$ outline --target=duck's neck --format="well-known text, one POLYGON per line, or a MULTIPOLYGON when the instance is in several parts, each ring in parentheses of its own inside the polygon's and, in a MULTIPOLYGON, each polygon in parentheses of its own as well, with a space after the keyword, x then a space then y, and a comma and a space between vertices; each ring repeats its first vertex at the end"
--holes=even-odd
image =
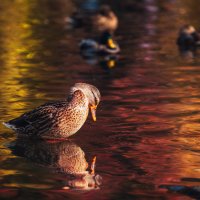
POLYGON ((100 44, 106 46, 107 48, 114 49, 116 48, 116 44, 113 39, 111 33, 109 31, 105 31, 102 35, 100 39, 100 44))
POLYGON ((106 31, 101 35, 99 43, 103 45, 106 45, 109 39, 112 39, 112 35, 107 31, 106 31))

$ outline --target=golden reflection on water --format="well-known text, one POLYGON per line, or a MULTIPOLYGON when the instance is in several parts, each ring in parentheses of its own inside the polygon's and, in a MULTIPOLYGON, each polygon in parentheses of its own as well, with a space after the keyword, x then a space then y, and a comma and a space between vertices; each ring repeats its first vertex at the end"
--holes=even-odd
POLYGON ((2 43, 1 43, 3 51, 1 54, 1 60, 3 61, 3 65, 0 80, 0 85, 5 87, 1 89, 2 102, 3 106, 9 116, 15 117, 19 114, 18 111, 19 109, 23 109, 27 103, 19 101, 30 94, 29 88, 19 80, 23 80, 24 77, 28 77, 29 73, 29 68, 34 66, 34 64, 29 63, 27 59, 32 55, 32 57, 34 53, 30 48, 39 43, 39 41, 31 41, 27 39, 32 33, 31 27, 26 22, 28 19, 30 11, 30 7, 31 1, 25 1, 17 0, 15 1, 5 1, 1 4, 2 8, 0 17, 3 24, 1 24, 2 43))
MULTIPOLYGON (((0 77, 0 84, 1 88, 0 92, 1 100, 1 110, 2 114, 0 122, 6 121, 11 118, 17 117, 18 115, 23 113, 26 109, 30 110, 30 103, 26 100, 35 97, 40 98, 44 96, 44 92, 36 92, 30 88, 29 84, 31 84, 25 80, 32 76, 31 69, 41 67, 41 61, 37 62, 33 62, 38 53, 37 50, 42 44, 41 38, 33 37, 34 34, 33 31, 34 26, 44 24, 44 19, 39 16, 30 17, 33 15, 34 9, 32 9, 36 6, 40 6, 42 2, 33 1, 29 0, 6 0, 1 2, 1 11, 0 20, 1 24, 0 29, 0 48, 1 46, 0 55, 1 70, 0 77)), ((4 146, 8 142, 12 139, 6 139, 2 138, 0 146, 1 150, 1 163, 7 159, 11 159, 16 157, 10 153, 12 152, 4 146)), ((20 173, 16 170, 12 170, 3 168, 0 172, 2 176, 6 175, 10 175, 20 173)), ((8 131, 1 123, 1 131, 8 131)), ((9 186, 20 186, 13 183, 9 186)), ((47 13, 43 12, 44 18, 47 13)), ((40 189, 43 186, 39 185, 40 189)), ((43 10, 45 10, 45 6, 43 10)))
MULTIPOLYGON (((54 37, 56 31, 51 30, 52 25, 49 23, 56 23, 52 21, 57 17, 55 8, 60 9, 60 21, 64 18, 62 15, 70 11, 72 5, 71 1, 64 2, 60 0, 55 3, 52 1, 46 1, 18 0, 12 1, 8 0, 1 3, 1 13, 0 17, 1 25, 0 29, 1 31, 0 39, 1 43, 0 60, 2 67, 0 77, 2 107, 6 113, 5 120, 7 120, 7 116, 15 117, 22 113, 28 106, 26 99, 39 98, 46 96, 44 92, 34 90, 35 83, 29 79, 37 81, 40 68, 50 69, 45 60, 47 58, 55 57, 55 59, 60 59, 53 56, 55 47, 46 45, 49 43, 48 39, 51 39, 51 31, 54 37), (52 12, 54 8, 54 12, 52 12)), ((57 42, 55 37, 55 44, 57 42)))

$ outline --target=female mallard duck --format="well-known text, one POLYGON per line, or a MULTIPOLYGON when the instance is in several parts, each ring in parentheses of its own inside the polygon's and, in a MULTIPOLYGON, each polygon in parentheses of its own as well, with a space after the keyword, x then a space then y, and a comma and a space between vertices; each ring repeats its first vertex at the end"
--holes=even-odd
POLYGON ((177 45, 179 46, 179 50, 182 52, 189 51, 195 51, 198 45, 200 45, 200 36, 198 32, 197 32, 193 26, 189 25, 183 25, 185 26, 181 27, 178 38, 177 39, 177 45))
POLYGON ((118 19, 117 17, 110 7, 111 6, 106 5, 102 5, 96 15, 94 15, 93 20, 93 27, 97 30, 101 32, 109 31, 110 33, 114 33, 118 26, 118 19))
POLYGON ((94 86, 89 84, 83 83, 77 83, 72 87, 71 87, 69 96, 67 100, 61 101, 50 102, 40 106, 32 111, 26 113, 17 118, 16 118, 4 123, 5 126, 12 129, 17 132, 19 136, 41 137, 44 138, 66 138, 76 133, 83 125, 87 118, 89 110, 90 109, 92 116, 93 120, 96 121, 96 109, 100 101, 100 93, 98 89, 94 86))
POLYGON ((112 35, 107 31, 105 31, 101 36, 99 41, 98 41, 91 39, 86 39, 82 40, 80 44, 80 48, 82 55, 86 56, 90 56, 95 54, 97 53, 112 54, 116 54, 120 52, 120 48, 118 44, 113 39, 112 35))

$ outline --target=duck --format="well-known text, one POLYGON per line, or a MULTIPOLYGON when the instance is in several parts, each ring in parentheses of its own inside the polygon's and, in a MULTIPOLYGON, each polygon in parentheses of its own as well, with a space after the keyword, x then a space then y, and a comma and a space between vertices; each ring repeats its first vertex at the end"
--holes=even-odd
POLYGON ((92 56, 96 54, 116 54, 120 52, 120 48, 116 41, 113 40, 113 36, 112 35, 109 31, 105 31, 101 36, 99 40, 91 39, 83 39, 80 43, 79 45, 80 49, 82 55, 86 57, 88 56, 92 56))
POLYGON ((29 137, 33 138, 37 137, 46 139, 67 138, 74 134, 82 127, 86 120, 90 110, 93 120, 96 121, 96 110, 98 105, 100 101, 101 96, 99 90, 93 85, 86 83, 77 83, 71 87, 68 97, 64 100, 49 102, 42 105, 36 108, 31 111, 27 112, 16 118, 2 124, 15 131, 19 137, 29 137))
POLYGON ((88 5, 92 6, 91 1, 87 6, 83 6, 80 8, 75 10, 71 15, 71 16, 65 18, 65 22, 67 23, 67 29, 83 28, 83 27, 88 28, 99 33, 103 32, 108 31, 113 34, 118 27, 118 19, 116 15, 112 10, 110 6, 106 5, 99 6, 98 4, 94 4, 92 7, 88 7, 88 5))
POLYGON ((97 14, 93 16, 93 28, 100 32, 103 32, 108 31, 113 34, 117 28, 118 26, 118 18, 114 12, 109 5, 102 5, 98 11, 97 14))
POLYGON ((177 42, 176 42, 179 48, 180 52, 195 51, 200 44, 200 35, 192 25, 185 25, 181 27, 179 33, 177 40, 177 42))

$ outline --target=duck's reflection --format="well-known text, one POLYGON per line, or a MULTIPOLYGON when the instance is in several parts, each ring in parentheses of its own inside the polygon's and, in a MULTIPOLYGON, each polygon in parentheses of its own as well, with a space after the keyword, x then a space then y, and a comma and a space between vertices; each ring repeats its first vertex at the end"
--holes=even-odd
POLYGON ((87 63, 90 65, 97 65, 101 66, 101 67, 103 70, 108 71, 116 67, 117 67, 120 57, 119 59, 119 55, 110 55, 100 56, 96 55, 88 56, 82 55, 82 57, 85 61, 87 63))
POLYGON ((90 166, 86 160, 84 151, 76 144, 70 141, 58 141, 60 142, 51 141, 53 142, 40 140, 38 141, 32 141, 19 139, 12 143, 10 147, 15 155, 20 156, 27 158, 33 162, 47 167, 52 169, 56 172, 64 173, 66 176, 67 174, 64 189, 79 189, 83 190, 94 189, 98 189, 101 184, 102 177, 96 174, 95 173, 95 165, 96 157, 94 157, 90 166))
POLYGON ((99 59, 99 63, 100 65, 103 69, 108 70, 113 68, 117 66, 117 63, 119 59, 119 56, 117 55, 108 55, 106 56, 101 59, 99 59))

